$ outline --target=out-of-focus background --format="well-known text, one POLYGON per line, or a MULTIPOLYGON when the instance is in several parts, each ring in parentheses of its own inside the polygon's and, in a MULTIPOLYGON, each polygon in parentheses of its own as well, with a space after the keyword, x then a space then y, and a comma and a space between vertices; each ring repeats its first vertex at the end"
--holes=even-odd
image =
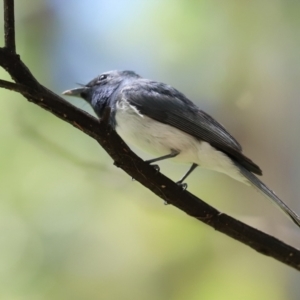
MULTIPOLYGON (((94 140, 18 95, 1 89, 0 116, 0 299, 144 299, 192 299, 300 299, 299 273, 272 259, 268 258, 196 221, 173 207, 163 205, 162 201, 113 165, 111 159, 94 140)), ((72 0, 16 0, 17 49, 23 60, 42 83, 56 93, 75 87, 77 82, 85 83, 100 73, 112 69, 132 69, 143 76, 173 85, 224 125, 241 143, 246 154, 261 166, 264 172, 263 180, 294 209, 300 213, 299 187, 300 177, 300 100, 300 1, 282 0, 227 1, 209 0, 196 1, 176 0, 143 1, 131 0, 120 1, 72 0)), ((189 190, 220 210, 300 248, 300 230, 272 205, 255 191, 222 175, 198 169, 188 180, 189 190)), ((186 170, 187 166, 161 162, 161 171, 176 181, 186 170)), ((89 107, 79 99, 67 98, 71 103, 92 113, 89 107)), ((1 69, 1 78, 8 79, 7 74, 1 69)), ((143 158, 150 158, 147 154, 140 152, 143 158)), ((1 26, 1 41, 3 45, 3 30, 1 26)))

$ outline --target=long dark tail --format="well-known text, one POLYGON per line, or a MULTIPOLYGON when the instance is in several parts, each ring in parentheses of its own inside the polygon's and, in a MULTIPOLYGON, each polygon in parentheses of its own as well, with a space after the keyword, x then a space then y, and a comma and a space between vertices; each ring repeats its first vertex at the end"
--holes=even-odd
POLYGON ((238 168, 239 168, 241 172, 258 191, 262 193, 275 203, 286 215, 288 215, 297 226, 300 227, 300 217, 283 202, 279 197, 262 182, 252 173, 237 163, 236 164, 238 168))

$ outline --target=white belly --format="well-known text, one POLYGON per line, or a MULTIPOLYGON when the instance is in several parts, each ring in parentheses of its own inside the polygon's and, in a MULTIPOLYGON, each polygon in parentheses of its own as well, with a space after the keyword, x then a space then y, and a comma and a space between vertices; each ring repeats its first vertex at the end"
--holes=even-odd
POLYGON ((243 176, 227 155, 222 152, 215 149, 208 142, 200 141, 188 134, 171 126, 156 121, 146 116, 141 115, 136 108, 130 105, 124 100, 117 104, 116 121, 117 125, 116 130, 123 140, 132 144, 158 157, 168 154, 175 150, 181 152, 171 160, 184 163, 195 163, 204 168, 224 173, 237 180, 242 182, 247 183, 247 179, 243 176))

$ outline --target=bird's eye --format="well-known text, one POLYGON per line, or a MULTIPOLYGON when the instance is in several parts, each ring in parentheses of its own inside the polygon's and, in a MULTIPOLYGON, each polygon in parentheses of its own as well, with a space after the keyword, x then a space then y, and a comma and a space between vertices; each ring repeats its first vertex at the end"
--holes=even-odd
POLYGON ((98 77, 98 82, 100 82, 106 79, 108 75, 103 74, 98 77))

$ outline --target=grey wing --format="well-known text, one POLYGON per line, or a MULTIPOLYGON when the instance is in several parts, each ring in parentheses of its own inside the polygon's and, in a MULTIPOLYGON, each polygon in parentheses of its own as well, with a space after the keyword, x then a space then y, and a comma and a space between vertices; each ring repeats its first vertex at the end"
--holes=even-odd
POLYGON ((239 163, 251 172, 261 175, 262 173, 259 167, 248 158, 242 154, 242 149, 239 143, 226 131, 224 127, 210 116, 201 110, 181 93, 175 89, 167 85, 152 81, 144 80, 140 80, 123 88, 121 92, 120 97, 127 100, 130 104, 136 107, 141 114, 152 118, 158 121, 172 126, 210 144, 217 149, 226 153, 231 158, 239 163))

